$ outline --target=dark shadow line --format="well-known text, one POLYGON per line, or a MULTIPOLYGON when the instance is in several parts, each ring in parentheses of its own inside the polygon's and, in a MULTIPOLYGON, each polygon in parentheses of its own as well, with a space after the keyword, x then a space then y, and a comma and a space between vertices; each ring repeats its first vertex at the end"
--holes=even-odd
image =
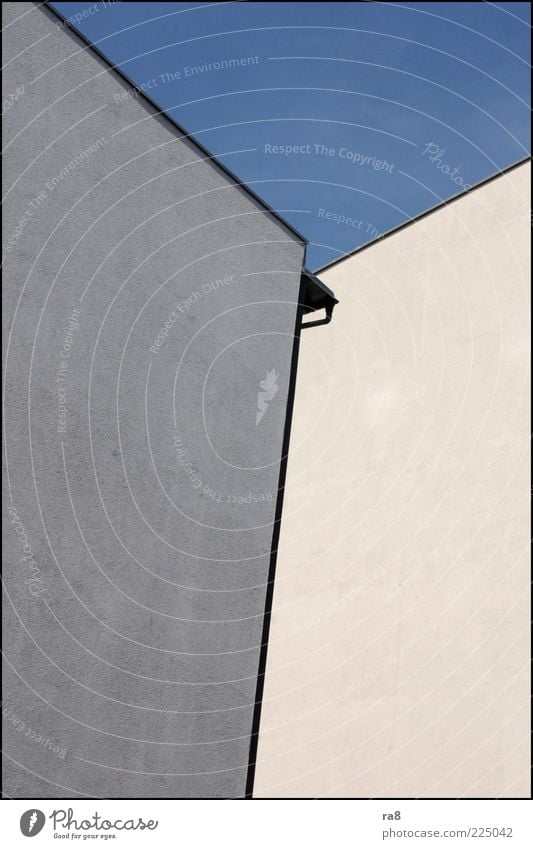
POLYGON ((252 799, 255 775, 261 713, 265 679, 275 577, 285 486, 296 383, 297 369, 304 304, 304 277, 301 278, 296 315, 290 374, 278 486, 278 491, 274 521, 269 569, 267 583, 260 653, 250 743, 245 795, 246 799, 252 799))

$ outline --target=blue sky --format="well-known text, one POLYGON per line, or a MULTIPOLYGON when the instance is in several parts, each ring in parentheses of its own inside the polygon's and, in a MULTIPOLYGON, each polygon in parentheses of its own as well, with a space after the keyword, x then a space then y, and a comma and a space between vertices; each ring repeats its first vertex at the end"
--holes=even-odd
POLYGON ((176 3, 103 3, 95 12, 95 3, 51 3, 66 17, 77 15, 76 26, 115 64, 122 68, 138 85, 145 84, 151 97, 309 239, 308 266, 313 270, 529 154, 529 3, 176 3))

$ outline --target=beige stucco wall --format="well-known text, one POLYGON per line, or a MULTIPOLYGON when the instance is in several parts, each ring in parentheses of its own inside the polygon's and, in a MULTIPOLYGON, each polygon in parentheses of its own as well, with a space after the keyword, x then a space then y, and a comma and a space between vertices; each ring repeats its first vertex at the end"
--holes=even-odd
POLYGON ((442 797, 524 796, 529 794, 528 641, 528 429, 527 412, 529 167, 526 163, 321 273, 340 301, 333 324, 319 332, 303 332, 255 783, 255 796, 442 797))

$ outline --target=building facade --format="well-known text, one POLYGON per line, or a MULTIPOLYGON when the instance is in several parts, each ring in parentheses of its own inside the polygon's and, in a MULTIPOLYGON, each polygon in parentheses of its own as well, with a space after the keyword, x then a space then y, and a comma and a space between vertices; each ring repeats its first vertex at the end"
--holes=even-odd
POLYGON ((4 7, 4 396, 5 402, 4 793, 13 798, 523 797, 529 795, 527 481, 528 209, 529 164, 523 163, 311 275, 305 268, 305 240, 230 172, 232 150, 212 156, 45 4, 5 3, 4 7), (300 334, 303 324, 328 324, 335 301, 341 299, 332 327, 300 334))
POLYGON ((321 294, 319 283, 303 276, 305 240, 224 170, 222 151, 215 161, 44 4, 4 3, 5 104, 4 185, 6 548, 4 623, 4 789, 11 797, 244 797, 249 773, 269 583, 277 534, 300 319, 321 294))
POLYGON ((529 427, 529 163, 523 163, 317 273, 340 297, 332 333, 318 334, 302 346, 273 609, 255 784, 256 796, 335 797, 529 797, 529 427))

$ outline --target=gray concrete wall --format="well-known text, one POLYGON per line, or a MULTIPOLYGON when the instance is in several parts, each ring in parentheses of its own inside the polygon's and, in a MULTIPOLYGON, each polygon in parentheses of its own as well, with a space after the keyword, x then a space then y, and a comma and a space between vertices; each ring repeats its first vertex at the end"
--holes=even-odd
POLYGON ((18 797, 241 797, 244 790, 287 395, 303 244, 153 111, 47 10, 24 2, 4 4, 5 194, 4 222, 6 458, 4 735, 6 795, 18 797), (256 425, 259 383, 274 369, 278 389, 256 425))

